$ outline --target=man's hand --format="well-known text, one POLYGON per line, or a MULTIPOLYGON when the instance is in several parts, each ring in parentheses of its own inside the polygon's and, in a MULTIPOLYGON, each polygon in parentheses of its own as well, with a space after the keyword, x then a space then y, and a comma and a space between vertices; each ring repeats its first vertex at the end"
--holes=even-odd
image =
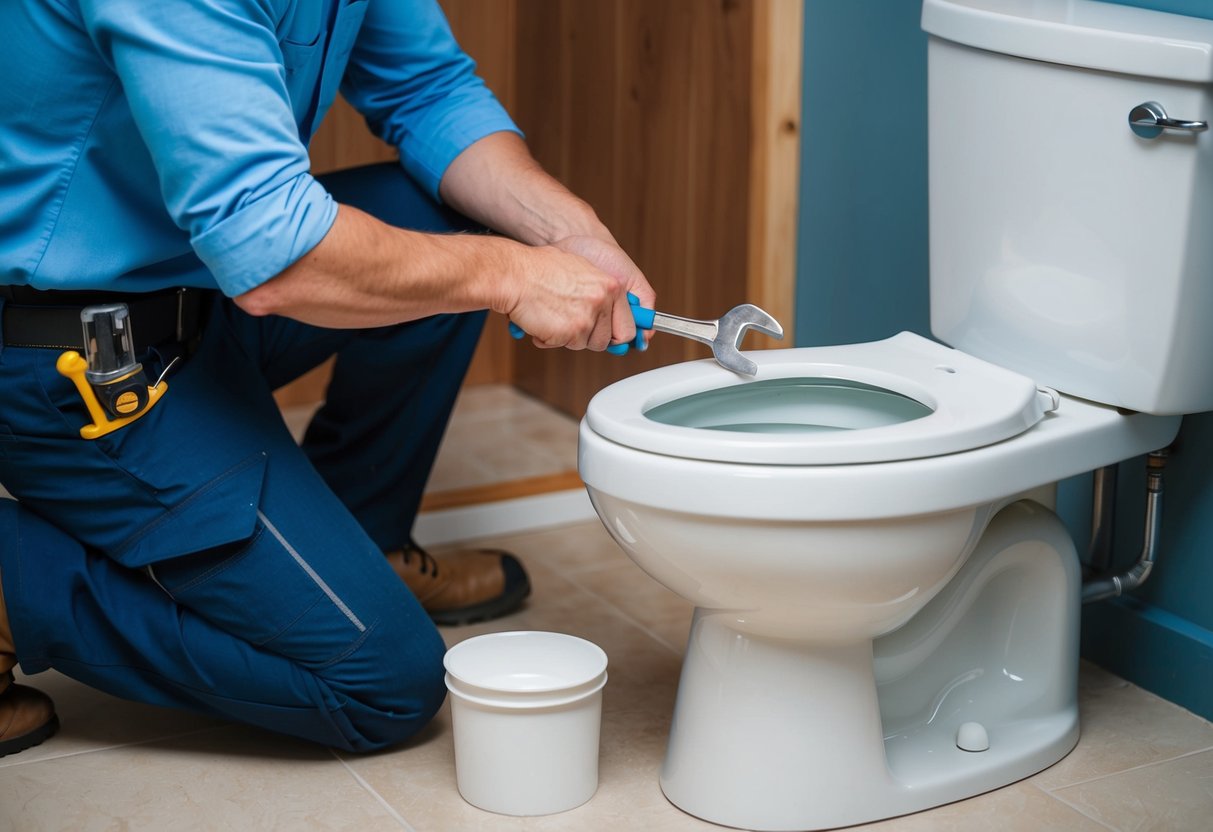
POLYGON ((560 244, 527 249, 521 263, 524 272, 509 281, 515 288, 495 310, 502 312, 531 336, 535 345, 542 348, 588 349, 602 352, 609 344, 629 340, 635 336, 635 327, 626 298, 626 283, 620 278, 560 244))
POLYGON ((612 343, 627 343, 635 337, 635 327, 630 307, 626 299, 626 293, 630 292, 638 297, 642 306, 652 308, 655 300, 655 293, 638 267, 608 233, 606 239, 584 235, 569 236, 554 243, 555 247, 581 257, 599 269, 615 278, 624 289, 625 295, 621 303, 617 301, 612 312, 612 343), (626 336, 621 334, 629 331, 633 334, 626 336))
MULTIPOLYGON (((455 159, 444 176, 440 188, 444 201, 461 212, 508 236, 534 246, 550 246, 575 255, 615 278, 623 290, 615 299, 611 313, 611 343, 624 343, 633 339, 635 327, 625 292, 636 294, 642 304, 652 308, 656 295, 640 270, 620 246, 590 206, 541 169, 518 136, 508 133, 495 133, 473 144, 455 159)), ((554 341, 539 336, 518 316, 526 316, 525 308, 510 313, 516 323, 533 335, 538 346, 558 346, 554 341)), ((599 339, 596 335, 586 343, 594 350, 599 339)))

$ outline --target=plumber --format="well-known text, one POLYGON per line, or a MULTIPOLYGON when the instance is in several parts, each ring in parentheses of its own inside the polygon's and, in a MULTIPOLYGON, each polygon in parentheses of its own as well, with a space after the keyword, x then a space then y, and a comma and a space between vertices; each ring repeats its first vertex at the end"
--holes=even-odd
POLYGON ((599 350, 634 338, 628 290, 652 307, 653 289, 588 206, 540 169, 511 121, 455 42, 435 0, 14 0, 0 8, 0 308, 0 482, 17 500, 0 499, 0 756, 43 742, 59 724, 49 697, 12 679, 16 662, 29 675, 51 668, 120 697, 214 714, 356 752, 380 748, 415 734, 442 704, 442 642, 434 624, 481 620, 515 610, 530 589, 518 560, 498 551, 464 551, 437 558, 417 548, 410 535, 422 490, 488 308, 507 315, 542 347, 599 350), (339 89, 380 138, 399 150, 400 162, 313 178, 306 147, 339 89), (326 400, 299 447, 285 428, 270 392, 334 356, 337 360, 326 400))

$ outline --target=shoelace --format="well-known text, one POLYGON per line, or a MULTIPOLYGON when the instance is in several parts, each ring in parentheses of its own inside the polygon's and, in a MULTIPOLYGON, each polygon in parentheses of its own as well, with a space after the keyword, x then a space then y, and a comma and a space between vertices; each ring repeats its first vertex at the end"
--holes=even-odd
POLYGON ((420 568, 419 570, 422 575, 430 574, 434 577, 438 577, 438 563, 435 558, 413 541, 410 540, 408 547, 402 550, 403 563, 407 564, 411 562, 411 556, 416 553, 420 559, 420 568))

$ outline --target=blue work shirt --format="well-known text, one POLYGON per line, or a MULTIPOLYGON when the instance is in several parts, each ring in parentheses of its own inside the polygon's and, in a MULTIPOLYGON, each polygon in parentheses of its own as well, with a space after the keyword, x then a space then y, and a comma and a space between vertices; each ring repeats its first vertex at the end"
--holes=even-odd
POLYGON ((435 198, 445 168, 466 146, 495 131, 518 131, 456 43, 435 0, 5 0, 0 12, 0 284, 28 284, 41 289, 153 290, 182 285, 218 288, 231 297, 246 292, 282 271, 319 242, 335 220, 336 204, 309 173, 308 142, 339 90, 365 116, 373 132, 398 150, 405 169, 435 198))

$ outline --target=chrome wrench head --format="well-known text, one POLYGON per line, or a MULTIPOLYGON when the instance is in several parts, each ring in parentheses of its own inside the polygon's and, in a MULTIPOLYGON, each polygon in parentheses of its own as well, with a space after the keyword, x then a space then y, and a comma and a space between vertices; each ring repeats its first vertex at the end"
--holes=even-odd
POLYGON ((757 364, 741 355, 739 350, 744 336, 751 328, 778 340, 783 338, 783 329, 777 320, 760 308, 751 304, 742 304, 731 309, 718 319, 716 336, 711 343, 714 356, 718 363, 725 368, 741 374, 753 376, 757 373, 757 364))

